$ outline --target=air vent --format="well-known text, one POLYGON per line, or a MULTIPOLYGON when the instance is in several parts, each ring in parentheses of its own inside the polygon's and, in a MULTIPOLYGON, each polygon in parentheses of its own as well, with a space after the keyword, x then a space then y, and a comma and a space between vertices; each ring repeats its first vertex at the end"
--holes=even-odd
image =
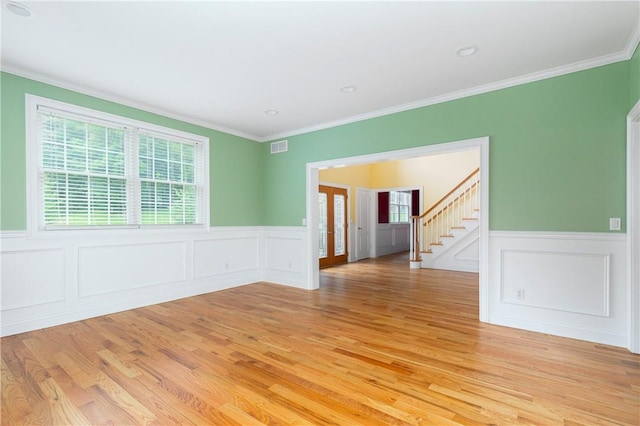
POLYGON ((280 140, 282 141, 272 142, 271 145, 271 154, 273 154, 285 152, 288 150, 288 140, 280 140))

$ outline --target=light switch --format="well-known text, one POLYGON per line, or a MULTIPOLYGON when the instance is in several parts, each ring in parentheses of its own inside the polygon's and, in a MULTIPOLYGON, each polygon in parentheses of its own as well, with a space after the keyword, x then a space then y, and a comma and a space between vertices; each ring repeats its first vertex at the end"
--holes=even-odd
POLYGON ((610 224, 609 225, 610 230, 620 230, 621 228, 621 219, 619 218, 610 218, 609 221, 610 224))

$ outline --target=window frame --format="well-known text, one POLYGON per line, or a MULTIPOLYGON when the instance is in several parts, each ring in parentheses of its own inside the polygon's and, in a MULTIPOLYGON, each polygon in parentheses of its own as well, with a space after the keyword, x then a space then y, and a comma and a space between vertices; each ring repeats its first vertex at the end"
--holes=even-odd
MULTIPOLYGON (((158 232, 191 232, 208 231, 210 227, 210 207, 209 172, 210 165, 209 150, 210 139, 205 136, 194 134, 85 107, 30 94, 25 94, 26 187, 27 236, 32 237, 63 237, 81 235, 104 235, 158 232), (85 116, 89 120, 109 122, 134 129, 130 147, 125 147, 125 151, 131 151, 131 157, 125 161, 134 164, 126 181, 127 191, 127 209, 131 208, 132 201, 140 198, 140 177, 137 176, 139 159, 137 135, 139 131, 156 133, 181 141, 202 145, 202 175, 201 196, 197 203, 201 208, 202 224, 128 224, 118 225, 44 226, 44 206, 41 202, 43 196, 40 192, 39 177, 42 147, 39 138, 38 106, 48 109, 79 116, 85 116), (130 194, 133 185, 139 194, 132 198, 130 194), (137 181, 136 186, 129 183, 132 179, 137 181)), ((133 208, 141 208, 135 204, 133 208)))
POLYGON ((389 211, 388 215, 389 219, 389 224, 406 224, 411 223, 412 203, 412 189, 396 189, 389 191, 389 211), (392 209, 392 206, 398 206, 398 220, 401 216, 400 210, 400 206, 408 206, 408 221, 393 221, 392 209), (408 204, 400 203, 392 203, 392 193, 402 193, 407 193, 409 201, 408 204))

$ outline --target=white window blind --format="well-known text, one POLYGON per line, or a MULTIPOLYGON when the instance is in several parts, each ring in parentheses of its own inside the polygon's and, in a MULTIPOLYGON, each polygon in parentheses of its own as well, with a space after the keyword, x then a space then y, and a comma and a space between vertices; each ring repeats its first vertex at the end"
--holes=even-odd
POLYGON ((207 212, 205 188, 206 167, 205 142, 198 137, 186 138, 182 132, 172 133, 171 129, 145 129, 140 122, 128 123, 125 117, 120 123, 117 116, 100 117, 107 114, 78 108, 82 112, 53 108, 38 103, 35 112, 37 155, 38 226, 41 230, 94 227, 137 227, 163 225, 201 225, 206 222, 207 212))
POLYGON ((131 153, 126 151, 131 145, 128 139, 130 132, 124 127, 62 112, 39 108, 38 116, 41 164, 39 176, 39 189, 45 227, 100 225, 123 225, 128 223, 126 162, 131 153))
POLYGON ((203 180, 203 162, 202 145, 180 140, 162 135, 141 131, 138 136, 139 154, 139 174, 141 189, 141 224, 195 224, 202 223, 200 200, 202 200, 202 185, 197 184, 203 180))

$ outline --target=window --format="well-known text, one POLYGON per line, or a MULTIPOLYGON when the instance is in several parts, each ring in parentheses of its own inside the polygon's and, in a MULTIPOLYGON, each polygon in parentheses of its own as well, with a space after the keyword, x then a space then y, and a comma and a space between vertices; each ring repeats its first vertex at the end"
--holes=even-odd
POLYGON ((28 153, 30 190, 30 224, 38 230, 160 226, 167 225, 208 226, 208 209, 206 179, 208 167, 208 138, 54 101, 29 95, 27 130, 29 136, 28 153))
POLYGON ((412 191, 389 191, 389 223, 406 223, 410 221, 412 191))

